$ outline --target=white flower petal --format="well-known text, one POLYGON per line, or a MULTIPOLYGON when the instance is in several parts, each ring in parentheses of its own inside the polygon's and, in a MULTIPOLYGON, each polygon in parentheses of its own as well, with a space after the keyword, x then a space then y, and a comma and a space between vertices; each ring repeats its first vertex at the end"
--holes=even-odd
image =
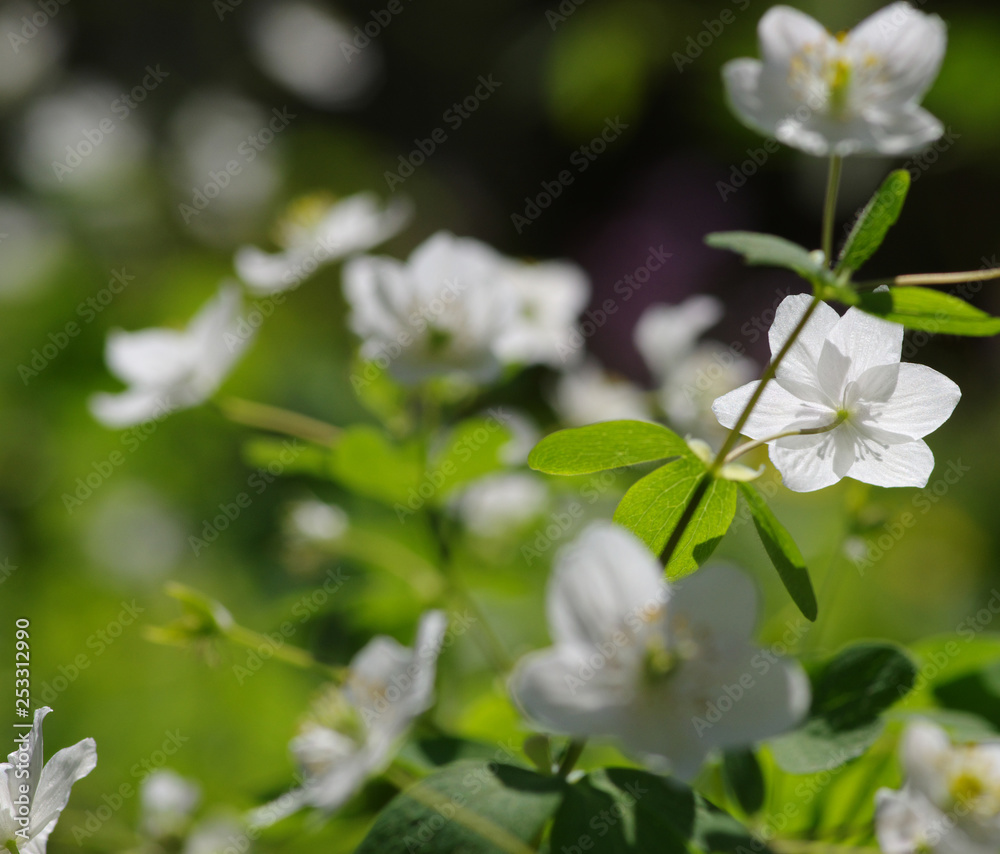
POLYGON ((851 477, 863 482, 884 487, 925 486, 934 467, 934 457, 929 447, 921 439, 907 443, 869 448, 865 456, 856 460, 847 473, 851 477))
POLYGON ((937 15, 928 15, 918 11, 906 2, 896 2, 882 9, 863 21, 850 32, 847 44, 847 49, 857 65, 861 67, 872 57, 880 63, 878 94, 887 104, 902 104, 920 100, 937 77, 947 44, 946 25, 937 15))
POLYGON ((943 772, 947 770, 951 749, 951 742, 944 730, 930 721, 918 719, 908 725, 903 735, 900 747, 902 763, 912 788, 933 802, 938 803, 946 802, 949 796, 947 781, 943 772))
MULTIPOLYGON (((818 365, 826 340, 841 318, 834 309, 825 303, 819 303, 801 333, 780 364, 778 378, 781 383, 795 383, 802 387, 818 388, 818 365)), ((780 303, 768 335, 772 357, 776 356, 783 348, 813 301, 813 297, 805 294, 788 296, 780 303)))
POLYGON ((695 635, 709 635, 746 642, 750 639, 755 626, 757 607, 757 591, 747 574, 723 564, 715 564, 703 568, 674 586, 665 627, 668 632, 672 630, 674 621, 678 621, 695 635))
POLYGON ((235 270, 240 280, 244 282, 249 290, 258 294, 274 294, 291 288, 294 284, 294 264, 290 253, 267 253, 254 246, 246 245, 238 248, 233 258, 235 270))
POLYGON ((871 367, 899 363, 901 354, 904 329, 902 325, 878 318, 854 308, 850 308, 829 334, 829 341, 851 359, 851 366, 847 377, 848 381, 856 380, 871 367))
POLYGON ((942 136, 945 129, 940 121, 921 107, 912 106, 906 109, 887 113, 880 112, 867 114, 871 143, 862 143, 861 151, 873 150, 889 156, 901 156, 915 153, 942 136))
POLYGON ((192 369, 194 364, 193 353, 184 332, 157 328, 152 328, 135 332, 111 330, 106 341, 105 359, 110 371, 121 380, 130 384, 147 385, 168 384, 176 381, 192 369))
POLYGON ((698 294, 677 305, 655 304, 646 309, 636 325, 633 335, 635 344, 651 372, 658 377, 663 377, 670 373, 678 363, 693 352, 696 340, 708 329, 718 323, 723 315, 723 304, 714 297, 698 294))
POLYGON ((905 789, 899 791, 882 788, 876 792, 876 833, 880 848, 884 854, 915 854, 923 848, 928 840, 928 830, 935 826, 944 828, 946 816, 919 794, 905 789))
POLYGON ((823 26, 807 14, 788 6, 774 6, 765 13, 758 24, 758 34, 762 56, 767 64, 787 70, 792 58, 807 44, 825 42, 832 37, 823 26))
POLYGON ((662 578, 662 569, 657 560, 637 538, 623 528, 605 523, 595 523, 557 557, 547 596, 547 612, 553 640, 557 643, 595 645, 606 641, 616 632, 642 622, 643 614, 661 609, 669 597, 669 590, 662 578))
POLYGON ((88 406, 93 417, 106 427, 113 429, 123 429, 161 416, 171 410, 169 394, 165 394, 156 388, 133 388, 119 394, 97 393, 89 397, 88 406))
MULTIPOLYGON (((790 430, 821 427, 833 422, 835 415, 829 408, 805 400, 782 387, 777 381, 772 381, 765 389, 742 430, 743 434, 753 439, 764 439, 790 430)), ((717 399, 713 405, 713 411, 721 424, 732 429, 759 385, 759 381, 754 381, 717 399)))
POLYGON ((776 136, 778 124, 786 116, 786 111, 775 104, 774 100, 763 96, 761 89, 762 63, 757 60, 744 58, 727 62, 723 68, 723 78, 730 107, 734 112, 747 126, 766 136, 776 136))
POLYGON ((42 845, 68 802, 72 785, 90 773, 96 767, 97 759, 95 739, 87 738, 70 747, 58 751, 43 767, 32 799, 29 835, 39 840, 42 845))
POLYGON ((837 442, 833 435, 836 431, 823 434, 782 439, 769 446, 769 458, 781 474, 784 485, 793 491, 800 492, 814 491, 834 484, 842 478, 834 469, 837 442))

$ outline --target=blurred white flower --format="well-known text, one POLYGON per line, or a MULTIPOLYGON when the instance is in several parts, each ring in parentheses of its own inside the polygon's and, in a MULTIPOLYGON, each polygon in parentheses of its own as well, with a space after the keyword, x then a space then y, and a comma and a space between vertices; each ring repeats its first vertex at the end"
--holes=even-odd
POLYGON ((441 373, 459 374, 481 382, 493 379, 501 370, 494 344, 510 325, 517 309, 503 286, 506 259, 487 245, 471 238, 458 238, 448 232, 439 232, 416 248, 406 263, 383 257, 362 256, 349 261, 344 268, 344 293, 351 307, 350 321, 352 329, 363 339, 361 351, 363 358, 389 360, 391 372, 403 382, 416 382, 441 373))
POLYGON ((457 512, 467 529, 475 535, 485 538, 495 538, 509 533, 539 516, 544 512, 549 502, 549 492, 544 482, 539 478, 526 472, 515 472, 490 475, 475 481, 462 491, 457 500, 457 512))
POLYGON ((348 530, 349 524, 348 516, 340 507, 315 499, 299 501, 293 505, 289 517, 289 523, 292 531, 296 537, 307 542, 331 542, 337 540, 348 530))
POLYGON ((626 379, 612 376, 595 359, 587 359, 581 366, 560 376, 555 388, 552 404, 563 423, 570 426, 583 426, 593 423, 617 419, 651 421, 653 417, 646 392, 626 379))
POLYGON ((1000 742, 953 746, 944 730, 928 721, 917 721, 906 727, 901 746, 902 761, 907 775, 903 790, 880 789, 876 795, 876 832, 882 850, 888 854, 987 854, 1000 848, 1000 742))
POLYGON ((715 399, 756 376, 756 367, 752 361, 713 340, 697 341, 705 331, 719 321, 724 313, 722 303, 714 297, 700 295, 689 298, 676 306, 659 304, 648 307, 635 327, 634 340, 650 371, 660 384, 656 396, 669 423, 680 431, 704 435, 719 432, 719 425, 712 413, 712 404, 715 399))
POLYGON ((183 835, 201 798, 201 790, 197 784, 168 769, 159 769, 150 773, 142 780, 139 791, 140 805, 140 821, 143 832, 156 839, 183 835))
POLYGON ((578 363, 584 354, 584 341, 577 328, 577 320, 589 301, 590 289, 586 273, 575 264, 559 261, 537 263, 514 262, 508 266, 506 277, 511 299, 518 305, 511 323, 497 339, 495 350, 502 363, 527 364, 545 364, 558 368, 578 363))
POLYGON ((379 77, 382 67, 381 50, 365 35, 359 36, 346 23, 334 17, 321 7, 312 3, 287 0, 267 6, 253 19, 250 42, 256 60, 265 73, 306 101, 319 108, 338 108, 350 106, 369 93, 379 77), (360 49, 355 44, 356 39, 363 45, 360 49))
POLYGON ((815 156, 873 153, 895 156, 915 152, 943 134, 942 124, 918 104, 937 76, 946 48, 946 27, 938 16, 921 13, 905 2, 896 2, 869 17, 848 33, 833 35, 810 16, 787 6, 773 6, 761 19, 758 30, 762 60, 740 59, 728 62, 723 71, 729 100, 737 116, 751 128, 815 156))
POLYGON ((65 39, 59 22, 48 19, 43 27, 39 28, 30 18, 38 12, 39 7, 34 4, 25 2, 10 2, 0 7, 0 31, 7 36, 0 43, 0 103, 5 104, 21 99, 56 71, 64 49, 65 39))
POLYGON ((30 207, 8 197, 1 197, 0 202, 0 265, 4 272, 0 285, 0 298, 12 300, 31 297, 42 291, 65 257, 69 242, 58 228, 46 217, 30 207))
POLYGON ((398 199, 392 201, 382 210, 374 193, 359 193, 337 202, 318 196, 306 197, 293 206, 281 226, 278 240, 284 251, 272 255, 252 246, 242 246, 236 252, 234 262, 237 274, 253 293, 272 294, 296 287, 323 266, 353 253, 368 250, 398 233, 410 219, 412 211, 410 204, 398 199))
POLYGON ((708 566, 673 588, 665 583, 660 563, 629 531, 602 522, 592 526, 557 558, 547 593, 547 614, 554 647, 522 658, 511 679, 511 692, 527 715, 546 729, 577 736, 614 736, 647 761, 656 764, 668 760, 673 774, 690 780, 712 748, 746 745, 792 728, 806 713, 810 700, 809 682, 796 661, 780 659, 764 674, 751 666, 759 650, 751 641, 756 614, 754 589, 746 575, 723 565, 708 566), (737 699, 725 690, 734 684, 745 688, 737 699))
POLYGON ((238 851, 244 854, 251 848, 251 838, 242 825, 234 819, 221 817, 206 820, 195 826, 186 840, 181 854, 224 854, 231 851, 238 851))
POLYGON ((433 705, 436 664, 447 625, 446 615, 440 611, 428 611, 421 617, 414 648, 404 647, 392 638, 379 636, 370 641, 351 661, 348 674, 342 687, 331 686, 314 706, 309 719, 291 743, 291 750, 303 770, 305 781, 302 787, 251 814, 252 824, 269 825, 307 805, 328 812, 337 809, 359 789, 368 777, 378 774, 387 766, 398 743, 414 719, 433 705))
POLYGON ((137 177, 146 160, 149 139, 139 119, 122 120, 113 115, 112 105, 120 96, 120 89, 104 82, 78 82, 33 101, 24 116, 18 158, 24 178, 37 189, 76 192, 92 196, 118 195, 137 183, 137 177))
MULTIPOLYGON (((833 484, 846 476, 878 486, 925 486, 935 459, 922 437, 937 429, 951 414, 962 394, 956 384, 930 367, 900 362, 904 327, 851 308, 841 318, 831 306, 821 302, 763 393, 742 431, 751 439, 767 441, 771 459, 789 489, 799 492, 813 491, 833 484)), ((779 352, 813 300, 809 295, 792 295, 781 301, 768 336, 772 355, 779 352)), ((721 424, 732 429, 760 382, 754 381, 716 400, 712 408, 721 424)))
POLYGON ((119 394, 98 393, 89 400, 91 412, 98 421, 110 428, 127 427, 177 410, 196 406, 210 398, 226 378, 253 336, 237 331, 242 303, 239 287, 225 283, 214 298, 207 303, 183 330, 153 328, 135 332, 112 330, 107 339, 105 358, 110 371, 130 387, 119 394))
POLYGON ((282 171, 277 149, 284 133, 294 116, 284 105, 268 110, 240 95, 225 90, 199 91, 180 104, 171 120, 169 132, 170 168, 176 193, 177 210, 181 220, 196 236, 210 244, 228 248, 236 241, 242 241, 259 230, 282 183, 282 171))
POLYGON ((7 763, 0 764, 0 847, 14 842, 20 854, 45 854, 47 841, 69 799, 73 784, 89 774, 97 765, 96 743, 90 737, 59 751, 44 764, 42 728, 44 717, 53 710, 47 706, 35 709, 32 728, 23 736, 18 736, 16 749, 9 755, 7 763))

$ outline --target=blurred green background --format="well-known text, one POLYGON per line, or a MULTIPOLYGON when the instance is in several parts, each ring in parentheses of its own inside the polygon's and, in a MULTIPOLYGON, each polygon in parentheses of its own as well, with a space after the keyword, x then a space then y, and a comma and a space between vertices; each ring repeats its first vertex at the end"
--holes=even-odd
MULTIPOLYGON (((648 384, 630 336, 644 306, 708 292, 724 299, 728 315, 712 336, 765 360, 764 338, 749 325, 801 284, 782 272, 754 269, 702 245, 705 232, 736 228, 775 232, 816 246, 825 165, 786 149, 760 159, 764 140, 741 127, 725 108, 719 72, 725 60, 756 53, 755 25, 768 5, 751 2, 431 0, 328 4, 301 9, 298 3, 52 0, 0 6, 0 95, 3 123, 0 208, 0 497, 0 624, 13 640, 15 617, 31 619, 34 700, 55 707, 46 731, 49 752, 90 735, 98 741, 99 767, 78 786, 49 850, 75 850, 72 832, 176 732, 188 739, 167 765, 201 782, 207 804, 247 809, 288 788, 293 770, 286 745, 318 682, 274 660, 240 684, 232 666, 246 664, 246 650, 222 646, 209 656, 150 643, 142 630, 178 616, 162 585, 176 579, 216 597, 245 625, 266 633, 293 619, 292 642, 341 664, 376 631, 410 642, 418 611, 404 584, 340 557, 296 546, 287 535, 289 502, 314 497, 342 504, 372 528, 426 553, 425 534, 325 482, 295 474, 272 484, 198 557, 187 540, 248 485, 250 430, 231 424, 212 406, 176 414, 146 433, 106 431, 87 414, 90 393, 119 388, 102 364, 106 331, 184 323, 231 271, 232 251, 246 241, 268 246, 272 224, 289 201, 307 191, 401 193, 416 202, 413 224, 380 251, 400 257, 438 228, 477 237, 514 256, 571 257, 592 275, 595 307, 658 246, 673 257, 587 344, 610 368, 648 384), (205 211, 186 216, 180 208, 235 156, 244 168, 205 211), (295 116, 250 162, 240 145, 278 109, 295 116), (349 581, 301 621, 291 613, 339 566, 349 581), (125 459, 78 507, 63 499, 116 451, 125 459), (513 220, 567 168, 574 180, 529 224, 513 220), (414 151, 440 127, 446 140, 401 182, 414 151), (375 35, 348 58, 336 46, 366 24, 375 35), (69 158, 108 118, 112 128, 75 167, 69 158), (592 159, 593 140, 617 121, 621 131, 592 159), (116 273, 134 277, 116 296, 105 290, 116 273), (133 602, 140 617, 127 627, 118 615, 133 602), (487 98, 475 95, 481 77, 493 81, 487 98), (452 106, 471 97, 478 103, 465 115, 452 106)), ((775 503, 818 576, 822 619, 800 642, 807 651, 831 650, 849 638, 880 636, 907 642, 938 632, 955 632, 998 587, 1000 456, 996 450, 998 352, 992 340, 916 339, 906 355, 956 379, 965 394, 952 420, 930 439, 938 464, 928 490, 882 491, 847 482, 804 498, 778 491, 775 503), (895 535, 906 512, 917 522, 895 535)), ((906 211, 868 272, 873 276, 997 266, 1000 168, 999 10, 992 4, 926 2, 949 23, 950 52, 925 104, 950 130, 936 152, 908 161, 915 180, 906 211)), ((348 380, 351 340, 336 266, 311 279, 271 316, 225 390, 343 425, 370 418, 354 399, 348 380)), ((541 595, 551 553, 528 566, 516 543, 463 551, 469 583, 515 653, 546 644, 541 595)), ((443 658, 438 724, 491 742, 520 727, 468 638, 443 658)), ((747 524, 719 548, 758 576, 766 599, 764 638, 779 640, 793 614, 747 524)), ((536 368, 495 394, 551 425, 550 374, 536 368)), ((848 162, 840 213, 846 222, 896 161, 869 159, 848 162)), ((281 850, 349 850, 364 824, 347 819, 316 827, 281 850)), ((123 851, 133 845, 138 801, 132 796, 84 846, 123 851)), ((797 3, 834 30, 851 27, 879 3, 797 3)), ((13 669, 0 664, 1 719, 13 718, 13 669)), ((974 304, 1000 315, 1000 297, 990 283, 970 290, 974 304)), ((587 512, 609 517, 616 492, 608 488, 587 512)), ((558 484, 564 503, 587 484, 558 484)), ((529 543, 545 519, 523 531, 529 543)))

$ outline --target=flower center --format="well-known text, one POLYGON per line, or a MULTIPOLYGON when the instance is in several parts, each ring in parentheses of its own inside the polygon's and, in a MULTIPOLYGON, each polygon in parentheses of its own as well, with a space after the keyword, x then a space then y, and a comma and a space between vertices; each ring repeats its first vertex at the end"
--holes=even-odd
POLYGON ((875 54, 868 54, 859 62, 847 52, 848 33, 842 32, 823 41, 806 44, 790 61, 788 84, 798 100, 838 121, 848 121, 858 113, 881 80, 883 63, 875 54))
POLYGON ((363 743, 366 729, 356 706, 347 699, 339 689, 331 687, 313 706, 310 717, 316 724, 339 733, 358 743, 363 743))
POLYGON ((309 243, 311 234, 323 219, 335 202, 335 196, 326 192, 317 192, 299 198, 290 203, 283 217, 275 227, 275 241, 282 247, 291 248, 297 245, 309 243))
POLYGON ((994 817, 1000 809, 1000 786, 986 774, 980 773, 983 769, 964 765, 949 779, 949 792, 955 804, 963 805, 977 815, 985 817, 994 817))

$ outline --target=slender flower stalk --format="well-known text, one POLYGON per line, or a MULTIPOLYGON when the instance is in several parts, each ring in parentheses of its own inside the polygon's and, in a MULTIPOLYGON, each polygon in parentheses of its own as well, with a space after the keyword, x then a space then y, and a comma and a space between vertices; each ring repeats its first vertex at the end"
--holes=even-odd
POLYGON ((832 267, 834 222, 843 164, 843 158, 834 154, 830 159, 826 196, 824 207, 822 230, 822 249, 826 263, 832 267))

